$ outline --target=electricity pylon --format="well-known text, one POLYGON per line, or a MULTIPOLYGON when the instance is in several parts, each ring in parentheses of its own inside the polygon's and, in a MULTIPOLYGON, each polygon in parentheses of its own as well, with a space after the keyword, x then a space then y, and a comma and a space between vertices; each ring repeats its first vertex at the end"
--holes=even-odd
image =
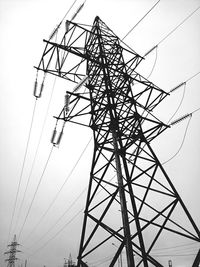
POLYGON ((87 266, 85 262, 94 261, 105 256, 106 251, 112 252, 113 256, 104 265, 113 267, 122 253, 126 253, 126 262, 128 267, 141 266, 163 266, 153 252, 157 248, 165 242, 169 246, 174 244, 174 240, 179 241, 187 239, 200 242, 200 232, 181 198, 152 148, 151 142, 165 130, 169 127, 153 115, 153 110, 168 94, 164 91, 137 73, 136 68, 143 58, 121 41, 107 26, 100 18, 96 17, 91 27, 67 21, 64 35, 60 43, 54 42, 52 40, 46 41, 46 47, 37 69, 60 77, 78 84, 73 91, 66 93, 66 102, 57 119, 57 123, 62 120, 64 125, 67 121, 90 127, 93 132, 94 148, 81 236, 78 260, 78 266, 87 266), (118 247, 114 253, 111 248, 112 241, 118 247), (85 83, 84 88, 80 87, 85 83))
POLYGON ((17 249, 17 245, 18 246, 20 245, 18 244, 16 239, 16 235, 14 235, 14 238, 10 245, 7 246, 10 248, 8 252, 7 250, 4 254, 8 254, 9 256, 9 258, 5 260, 8 264, 7 263, 7 267, 15 267, 15 262, 16 262, 18 258, 16 258, 16 253, 21 252, 21 251, 17 249))

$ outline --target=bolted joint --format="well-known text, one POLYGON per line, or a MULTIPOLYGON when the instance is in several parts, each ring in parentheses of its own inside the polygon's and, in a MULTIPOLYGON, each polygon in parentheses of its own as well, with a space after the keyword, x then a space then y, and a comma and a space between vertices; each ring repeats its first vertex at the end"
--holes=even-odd
POLYGON ((117 119, 113 119, 110 124, 109 127, 110 131, 117 130, 118 128, 118 120, 117 119))
POLYGON ((146 143, 146 139, 142 131, 141 130, 139 131, 138 132, 137 138, 138 137, 137 139, 140 139, 141 141, 146 143))
POLYGON ((139 113, 135 112, 134 115, 135 119, 138 120, 142 117, 141 116, 139 113))
POLYGON ((120 148, 122 149, 118 149, 117 153, 119 154, 117 155, 121 155, 119 156, 125 157, 126 153, 126 149, 124 148, 120 148))
POLYGON ((97 131, 98 128, 96 124, 94 123, 93 122, 90 126, 90 127, 93 131, 97 131))

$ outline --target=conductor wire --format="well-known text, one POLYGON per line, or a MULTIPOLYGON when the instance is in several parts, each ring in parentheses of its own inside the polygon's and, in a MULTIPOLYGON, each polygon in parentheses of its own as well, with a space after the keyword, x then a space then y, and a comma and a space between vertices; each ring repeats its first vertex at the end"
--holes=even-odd
POLYGON ((160 45, 162 43, 172 34, 181 26, 182 26, 185 21, 186 21, 195 13, 200 9, 200 6, 197 8, 191 13, 180 23, 172 30, 162 39, 161 40, 157 45, 160 45))
POLYGON ((63 21, 71 10, 76 2, 78 1, 76 0, 75 0, 70 7, 67 12, 64 16, 62 20, 61 19, 61 24, 63 21))
POLYGON ((42 128, 39 139, 35 153, 34 157, 30 171, 26 185, 25 191, 24 192, 23 197, 19 210, 17 218, 16 223, 15 229, 17 229, 17 226, 20 215, 22 210, 23 204, 24 203, 27 191, 30 181, 33 171, 35 164, 39 149, 41 142, 41 141, 43 134, 45 125, 47 120, 48 114, 52 99, 54 90, 55 89, 56 77, 55 76, 52 88, 51 93, 48 104, 46 111, 45 117, 43 123, 42 128))
POLYGON ((92 139, 91 137, 89 141, 90 142, 88 142, 83 150, 80 155, 78 159, 75 164, 71 170, 69 174, 66 178, 64 182, 57 193, 56 194, 52 201, 51 202, 47 209, 41 217, 40 219, 28 236, 27 236, 25 240, 27 240, 32 234, 40 224, 49 211, 50 209, 53 205, 57 199, 62 190, 69 179, 77 166, 79 162, 83 156, 86 150, 92 139))
POLYGON ((7 245, 10 237, 10 236, 13 224, 13 222, 16 210, 17 203, 20 189, 22 180, 23 172, 24 172, 24 168, 26 160, 28 149, 31 135, 32 129, 35 113, 37 101, 37 98, 35 98, 35 101, 33 110, 32 115, 31 122, 29 130, 28 137, 26 145, 25 152, 21 169, 21 171, 17 188, 17 192, 16 195, 13 209, 12 213, 11 222, 9 228, 9 232, 7 240, 7 245))
POLYGON ((134 25, 122 39, 122 41, 134 30, 145 17, 149 14, 160 1, 161 0, 157 1, 145 15, 134 25))
POLYGON ((155 56, 155 60, 151 70, 148 76, 147 77, 148 80, 149 78, 152 74, 155 68, 157 62, 158 52, 158 48, 156 45, 155 56))
POLYGON ((47 241, 44 245, 39 248, 31 254, 30 253, 29 258, 33 256, 42 249, 47 246, 49 242, 50 242, 60 234, 73 220, 85 209, 83 208, 77 212, 62 228, 58 231, 48 240, 47 241))
POLYGON ((52 146, 50 152, 48 156, 48 158, 45 164, 45 166, 43 170, 42 175, 41 175, 35 191, 33 197, 31 201, 31 203, 28 210, 26 215, 22 226, 19 232, 18 239, 19 239, 21 235, 25 225, 28 217, 29 215, 34 201, 40 185, 42 181, 43 177, 49 162, 51 156, 53 151, 54 146, 52 146))
MULTIPOLYGON (((83 190, 71 204, 65 211, 56 221, 42 236, 42 237, 29 247, 29 248, 34 246, 34 245, 38 243, 53 229, 59 222, 71 209, 80 198, 87 189, 87 188, 86 186, 83 190)), ((81 212, 83 210, 82 208, 81 212)))
POLYGON ((173 29, 162 39, 152 48, 146 53, 145 53, 143 57, 145 57, 149 54, 162 43, 171 35, 180 27, 195 13, 200 9, 200 6, 198 7, 191 13, 173 29))
POLYGON ((185 83, 191 80, 199 74, 200 74, 200 71, 198 72, 186 80, 185 83))

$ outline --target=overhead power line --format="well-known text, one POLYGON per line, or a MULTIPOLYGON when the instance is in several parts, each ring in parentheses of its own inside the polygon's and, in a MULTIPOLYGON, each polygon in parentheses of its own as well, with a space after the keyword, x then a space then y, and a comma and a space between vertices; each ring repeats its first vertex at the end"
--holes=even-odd
POLYGON ((148 10, 148 12, 134 25, 127 33, 122 39, 122 41, 137 27, 142 20, 144 20, 144 19, 155 7, 160 1, 161 0, 158 1, 152 6, 150 10, 148 10))
MULTIPOLYGON (((185 96, 186 87, 186 83, 196 77, 200 72, 200 71, 198 72, 187 79, 186 81, 182 82, 170 90, 169 94, 170 92, 170 94, 179 89, 183 87, 183 93, 179 104, 178 105, 178 106, 173 114, 168 121, 167 124, 169 124, 173 117, 176 115, 182 104, 185 96)), ((192 113, 194 113, 193 111, 192 113)))
MULTIPOLYGON (((55 227, 60 221, 71 209, 76 203, 87 189, 87 187, 85 187, 77 197, 71 204, 64 212, 56 221, 43 235, 40 239, 33 243, 28 249, 32 247, 39 242, 54 228, 55 228, 55 227)), ((104 189, 105 191, 106 186, 105 184, 105 187, 100 190, 97 195, 104 189)), ((77 216, 73 217, 71 221, 70 220, 70 224, 76 217, 77 216)), ((115 176, 116 178, 116 174, 109 180, 110 182, 115 176)), ((26 238, 27 239, 30 235, 26 238)), ((32 235, 32 232, 31 233, 32 235)))
POLYGON ((173 29, 163 38, 156 44, 158 45, 156 45, 147 52, 145 53, 144 57, 145 57, 149 54, 155 49, 162 43, 170 36, 180 27, 193 15, 200 9, 200 6, 199 6, 182 21, 173 29))
POLYGON ((47 119, 50 106, 52 99, 53 94, 55 87, 55 85, 57 77, 55 77, 54 80, 50 96, 48 104, 46 111, 45 116, 43 123, 42 128, 38 142, 34 157, 30 170, 26 185, 22 200, 19 210, 16 222, 15 229, 17 229, 18 222, 20 217, 24 201, 25 201, 25 199, 27 191, 31 178, 32 174, 35 164, 39 149, 41 142, 42 137, 43 135, 44 129, 47 119))
MULTIPOLYGON (((49 38, 50 41, 55 35, 58 31, 58 30, 66 17, 74 5, 77 1, 78 0, 75 0, 70 7, 60 22, 55 28, 51 34, 49 38)), ((83 7, 86 1, 86 0, 79 6, 79 8, 77 10, 73 15, 71 19, 72 20, 76 19, 75 18, 81 10, 83 7)))
POLYGON ((194 14, 200 9, 200 6, 197 8, 191 13, 180 23, 172 30, 162 39, 161 39, 157 45, 160 45, 162 43, 171 35, 180 27, 185 23, 183 22, 185 22, 194 14))
POLYGON ((40 251, 45 247, 54 239, 63 231, 64 231, 67 226, 83 211, 83 208, 77 212, 65 225, 50 238, 44 245, 40 247, 35 251, 31 254, 30 253, 29 258, 33 256, 40 251))
POLYGON ((194 243, 183 244, 174 246, 166 247, 156 248, 152 250, 154 251, 165 250, 177 248, 187 247, 190 246, 197 245, 197 243, 193 242, 194 243))
POLYGON ((190 116, 184 132, 183 138, 181 143, 178 149, 174 155, 164 162, 161 164, 163 165, 167 163, 173 159, 178 155, 182 148, 186 138, 187 133, 191 119, 191 116, 190 116))
POLYGON ((20 238, 25 225, 28 217, 29 215, 34 201, 39 188, 43 178, 45 172, 49 162, 50 158, 51 157, 54 146, 52 146, 46 162, 41 176, 40 177, 40 178, 35 191, 32 199, 30 204, 26 215, 23 223, 21 228, 19 232, 18 239, 20 238))
POLYGON ((193 114, 200 110, 200 107, 198 108, 192 112, 191 113, 193 114))
POLYGON ((161 164, 163 165, 167 163, 176 157, 181 150, 185 141, 187 133, 191 119, 193 114, 197 112, 198 111, 200 111, 200 107, 198 108, 192 112, 185 115, 174 121, 170 124, 171 126, 180 122, 188 118, 189 118, 188 122, 185 129, 182 141, 180 145, 180 146, 175 154, 166 161, 161 164))
POLYGON ((200 74, 200 71, 198 72, 192 76, 188 78, 185 82, 187 82, 191 80, 196 77, 196 76, 200 74))
MULTIPOLYGON (((80 155, 75 164, 66 178, 64 182, 58 191, 48 207, 41 217, 38 222, 30 233, 25 239, 25 240, 29 238, 35 231, 41 223, 42 221, 45 217, 53 205, 56 201, 62 190, 69 179, 77 166, 84 154, 90 143, 92 139, 93 138, 91 138, 84 148, 80 155)), ((64 215, 66 213, 65 211, 64 215)))
POLYGON ((153 255, 152 253, 152 256, 157 257, 183 257, 194 256, 197 254, 169 254, 157 255, 153 255))
POLYGON ((70 11, 73 7, 74 5, 77 1, 78 0, 75 0, 70 7, 67 12, 66 12, 64 16, 61 20, 59 24, 55 27, 51 34, 49 38, 49 40, 53 38, 58 31, 58 30, 66 17, 70 11))
POLYGON ((32 114, 30 126, 27 140, 26 145, 23 161, 20 174, 19 180, 17 188, 17 191, 13 208, 11 220, 9 228, 9 232, 7 240, 7 245, 9 240, 12 228, 14 218, 16 210, 16 207, 18 199, 20 189, 23 175, 26 159, 29 145, 32 129, 35 113, 37 101, 37 99, 36 97, 34 104, 34 106, 32 114))
MULTIPOLYGON (((35 245, 36 244, 40 242, 41 242, 41 241, 48 233, 49 235, 49 231, 50 233, 54 227, 55 228, 61 220, 71 209, 77 202, 81 197, 83 194, 87 189, 87 188, 86 186, 77 197, 71 204, 64 212, 56 221, 41 237, 41 238, 32 244, 29 248, 29 249, 35 245)), ((74 217, 73 217, 74 219, 76 218, 74 217)), ((72 222, 72 221, 73 220, 69 221, 72 222)))
POLYGON ((155 54, 155 60, 151 70, 148 76, 147 75, 147 79, 149 79, 153 72, 155 68, 157 62, 158 54, 158 47, 156 47, 155 54))

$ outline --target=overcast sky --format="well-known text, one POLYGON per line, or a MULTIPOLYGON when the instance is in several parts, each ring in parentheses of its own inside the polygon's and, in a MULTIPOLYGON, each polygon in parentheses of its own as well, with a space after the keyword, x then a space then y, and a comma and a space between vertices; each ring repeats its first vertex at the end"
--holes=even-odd
MULTIPOLYGON (((44 47, 43 39, 47 38, 66 13, 73 1, 65 0, 0 0, 0 27, 1 31, 0 54, 0 88, 1 92, 0 119, 1 124, 0 177, 1 188, 0 197, 0 265, 4 266, 5 253, 11 218, 24 157, 34 104, 34 98, 32 94, 36 72, 33 67, 39 63, 44 47)), ((84 206, 93 148, 91 142, 73 172, 73 168, 90 139, 92 135, 90 130, 69 124, 65 128, 64 136, 59 149, 54 149, 43 177, 19 241, 22 253, 18 254, 20 264, 28 258, 28 266, 37 267, 45 265, 49 267, 62 266, 63 260, 71 253, 74 261, 77 257, 82 220, 82 210, 84 206), (38 226, 36 225, 63 184, 68 179, 57 200, 38 226), (63 216, 53 229, 52 227, 63 214, 63 216), (78 197, 77 202, 69 209, 72 204, 78 197)), ((58 114, 64 104, 64 91, 72 89, 71 85, 57 80, 36 159, 32 173, 24 204, 19 215, 20 205, 29 175, 51 95, 54 78, 49 76, 45 85, 43 97, 38 101, 29 143, 16 210, 9 242, 13 239, 14 233, 19 234, 38 183, 40 179, 51 148, 50 139, 55 123, 53 116, 58 114)), ((158 46, 158 55, 155 68, 149 79, 161 88, 167 92, 180 83, 185 81, 200 71, 200 33, 199 29, 200 21, 200 9, 193 16, 158 46)), ((182 148, 176 157, 165 165, 166 170, 198 226, 200 225, 200 216, 199 207, 200 199, 199 192, 200 126, 200 112, 195 112, 190 122, 186 137, 182 148)), ((155 9, 134 30, 124 41, 142 56, 161 40, 186 17, 200 5, 200 0, 161 0, 155 9)), ((152 6, 157 1, 149 0, 87 0, 83 9, 74 21, 91 25, 97 14, 121 39, 129 31, 152 6)), ((178 150, 182 142, 188 121, 186 120, 168 130, 153 143, 154 148, 162 163, 172 157, 178 150)), ((178 112, 174 119, 200 108, 200 92, 199 88, 200 74, 186 83, 185 97, 178 112)), ((166 99, 157 110, 156 114, 163 122, 167 123, 179 104, 183 94, 183 89, 179 89, 166 99)), ((172 256, 160 258, 165 267, 170 257, 174 261, 174 266, 185 267, 189 265, 194 257, 172 256)), ((155 60, 155 52, 152 52, 145 61, 141 64, 140 71, 143 76, 147 77, 150 73, 155 60)), ((177 254, 193 254, 198 250, 196 246, 186 246, 184 250, 177 251, 177 254)), ((82 2, 78 0, 66 19, 71 17, 82 2)), ((110 251, 104 253, 106 258, 116 250, 111 244, 110 251)), ((93 263, 91 266, 106 266, 93 263)), ((185 244, 192 243, 186 240, 185 244)))

